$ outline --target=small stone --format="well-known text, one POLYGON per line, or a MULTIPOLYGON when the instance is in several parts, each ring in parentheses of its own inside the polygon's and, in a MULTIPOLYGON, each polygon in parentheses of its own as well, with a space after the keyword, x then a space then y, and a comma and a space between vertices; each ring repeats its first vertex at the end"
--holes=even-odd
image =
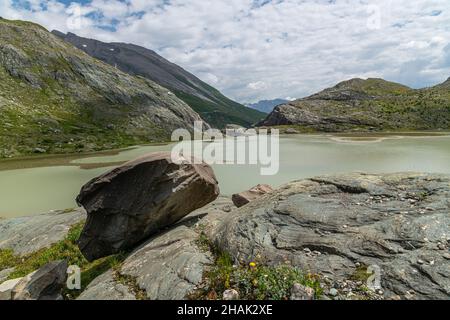
POLYGON ((304 286, 298 283, 295 283, 292 288, 291 291, 291 295, 290 300, 313 300, 314 298, 315 293, 314 289, 310 288, 311 287, 304 286))
POLYGON ((444 244, 440 243, 439 245, 438 243, 438 249, 441 250, 446 250, 446 246, 444 244))
POLYGON ((303 251, 307 253, 311 253, 311 250, 308 248, 304 248, 303 251))
POLYGON ((223 300, 238 300, 239 298, 239 292, 234 289, 229 289, 223 292, 223 300))
POLYGON ((35 153, 45 153, 48 151, 42 148, 36 147, 38 148, 36 148, 32 151, 35 153))
POLYGON ((248 203, 257 199, 264 195, 268 194, 274 191, 272 187, 268 185, 264 184, 260 184, 248 190, 240 193, 234 194, 232 196, 232 200, 233 202, 238 208, 243 206, 248 203))
POLYGON ((22 279, 23 278, 19 278, 15 279, 9 280, 0 285, 0 300, 12 300, 12 292, 13 290, 16 286, 22 279))
POLYGON ((360 267, 361 265, 361 263, 360 262, 356 262, 355 265, 356 267, 360 267))
POLYGON ((0 273, 0 284, 7 280, 7 279, 11 273, 16 269, 14 268, 6 268, 8 269, 1 270, 0 273))
POLYGON ((12 292, 12 300, 59 300, 62 298, 61 293, 63 288, 66 283, 67 275, 67 262, 64 260, 51 262, 45 265, 38 270, 21 279, 21 280, 14 288, 12 292))
POLYGON ((378 291, 377 289, 377 294, 382 295, 384 294, 384 291, 380 289, 378 291))
POLYGON ((424 261, 420 259, 418 259, 417 262, 418 264, 423 265, 424 263, 424 261))
POLYGON ((446 260, 450 260, 450 253, 447 253, 447 252, 443 254, 443 256, 446 260))
POLYGON ((333 288, 331 288, 329 292, 330 295, 334 297, 338 295, 338 293, 337 289, 333 288))
POLYGON ((321 254, 322 253, 316 250, 312 252, 314 253, 313 254, 320 256, 321 254))
POLYGON ((226 207, 225 205, 222 209, 222 211, 226 212, 228 212, 226 213, 231 212, 231 208, 228 204, 226 207))

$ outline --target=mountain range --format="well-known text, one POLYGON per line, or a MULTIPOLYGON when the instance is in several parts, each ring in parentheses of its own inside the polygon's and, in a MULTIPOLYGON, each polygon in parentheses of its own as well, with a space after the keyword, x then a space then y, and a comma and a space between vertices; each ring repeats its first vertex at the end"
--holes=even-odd
MULTIPOLYGON (((267 115, 234 102, 186 71, 145 48, 121 43, 106 44, 95 40, 84 39, 72 34, 51 33, 39 25, 29 22, 0 19, 0 158, 21 156, 36 153, 67 153, 97 151, 147 143, 168 141, 173 130, 179 128, 191 129, 194 121, 207 119, 206 127, 212 126, 222 128, 228 124, 248 126, 285 126, 294 127, 302 132, 328 132, 402 130, 450 130, 450 79, 441 84, 429 88, 413 89, 400 84, 379 79, 352 79, 305 98, 289 102, 283 102, 267 115)), ((264 101, 259 106, 279 103, 272 101, 264 101)))
POLYGON ((345 131, 420 130, 445 130, 450 129, 450 79, 441 84, 432 87, 420 89, 413 89, 400 84, 376 78, 362 79, 357 78, 342 82, 333 87, 312 95, 308 97, 277 106, 266 118, 257 125, 262 126, 293 126, 302 132, 317 131, 336 132, 345 131))
POLYGON ((52 33, 93 57, 111 65, 129 74, 147 78, 169 89, 178 97, 200 114, 202 118, 213 126, 219 128, 223 128, 228 124, 236 124, 247 127, 253 125, 264 118, 264 114, 242 105, 226 97, 217 90, 179 66, 167 60, 151 50, 133 44, 121 43, 107 43, 92 39, 80 37, 72 33, 65 34, 58 31, 52 31, 52 33))
POLYGON ((200 116, 187 104, 163 87, 148 79, 130 75, 92 57, 52 34, 39 25, 29 22, 0 19, 0 157, 10 157, 36 153, 64 153, 103 150, 144 143, 165 141, 169 140, 172 130, 179 128, 191 128, 195 120, 202 120, 200 116))
POLYGON ((275 99, 271 100, 262 100, 258 102, 254 103, 247 104, 247 107, 257 110, 264 113, 269 113, 273 111, 274 107, 289 102, 289 100, 283 99, 275 99))

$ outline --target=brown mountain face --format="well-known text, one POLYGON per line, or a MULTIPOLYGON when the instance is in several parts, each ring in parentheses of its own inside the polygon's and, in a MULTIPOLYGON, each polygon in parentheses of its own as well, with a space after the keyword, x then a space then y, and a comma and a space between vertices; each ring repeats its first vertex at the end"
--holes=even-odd
POLYGON ((0 157, 10 157, 33 153, 61 153, 91 151, 115 148, 144 143, 166 141, 170 138, 172 130, 179 128, 191 128, 194 121, 201 120, 200 116, 185 103, 167 89, 148 79, 127 74, 90 56, 52 34, 42 27, 33 23, 0 19, 0 157))
POLYGON ((65 34, 58 31, 52 31, 52 33, 90 55, 129 74, 142 76, 170 89, 173 93, 188 104, 210 124, 218 128, 223 128, 228 124, 236 124, 248 127, 263 119, 265 114, 256 110, 249 108, 229 99, 217 90, 182 68, 162 57, 152 50, 132 44, 122 43, 107 43, 92 39, 80 37, 72 33, 65 34))
POLYGON ((258 126, 279 126, 288 125, 293 126, 302 131, 325 131, 329 132, 383 130, 429 130, 450 129, 450 80, 434 87, 422 89, 412 89, 403 85, 379 79, 352 79, 340 83, 311 96, 278 106, 258 126))

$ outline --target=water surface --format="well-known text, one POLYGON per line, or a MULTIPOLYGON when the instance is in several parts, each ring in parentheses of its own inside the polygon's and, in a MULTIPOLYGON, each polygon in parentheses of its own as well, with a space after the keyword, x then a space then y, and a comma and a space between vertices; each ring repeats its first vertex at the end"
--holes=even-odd
MULTIPOLYGON (((361 171, 374 173, 410 171, 441 173, 450 173, 450 136, 422 136, 418 135, 410 136, 378 135, 371 136, 293 135, 280 138, 280 169, 278 174, 273 176, 261 176, 259 166, 227 164, 213 166, 223 194, 227 195, 247 189, 259 183, 265 183, 277 186, 293 180, 325 174, 361 171)), ((0 217, 13 217, 40 213, 52 210, 76 207, 75 198, 82 185, 94 177, 125 161, 135 158, 149 152, 171 150, 171 145, 156 145, 138 147, 120 151, 103 153, 96 155, 75 155, 0 162, 0 217)))

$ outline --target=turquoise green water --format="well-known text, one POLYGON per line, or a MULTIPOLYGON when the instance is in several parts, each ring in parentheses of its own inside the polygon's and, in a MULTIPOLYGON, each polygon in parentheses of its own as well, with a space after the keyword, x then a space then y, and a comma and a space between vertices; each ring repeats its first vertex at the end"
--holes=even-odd
MULTIPOLYGON (((325 174, 360 171, 376 173, 386 172, 415 171, 441 173, 450 173, 450 136, 422 137, 387 137, 369 138, 344 138, 322 135, 297 135, 280 137, 280 170, 275 176, 261 176, 259 166, 230 164, 213 166, 223 194, 227 195, 247 189, 259 183, 265 183, 277 186, 293 180, 325 174)), ((40 167, 0 171, 0 217, 11 217, 41 213, 51 210, 76 207, 74 200, 82 185, 94 177, 112 168, 114 164, 132 159, 149 152, 171 150, 171 145, 163 146, 145 146, 122 151, 116 155, 89 156, 85 158, 69 161, 64 165, 53 165, 50 159, 45 167, 40 167), (94 169, 85 165, 95 163, 94 169), (99 169, 99 164, 104 166, 99 169)))

